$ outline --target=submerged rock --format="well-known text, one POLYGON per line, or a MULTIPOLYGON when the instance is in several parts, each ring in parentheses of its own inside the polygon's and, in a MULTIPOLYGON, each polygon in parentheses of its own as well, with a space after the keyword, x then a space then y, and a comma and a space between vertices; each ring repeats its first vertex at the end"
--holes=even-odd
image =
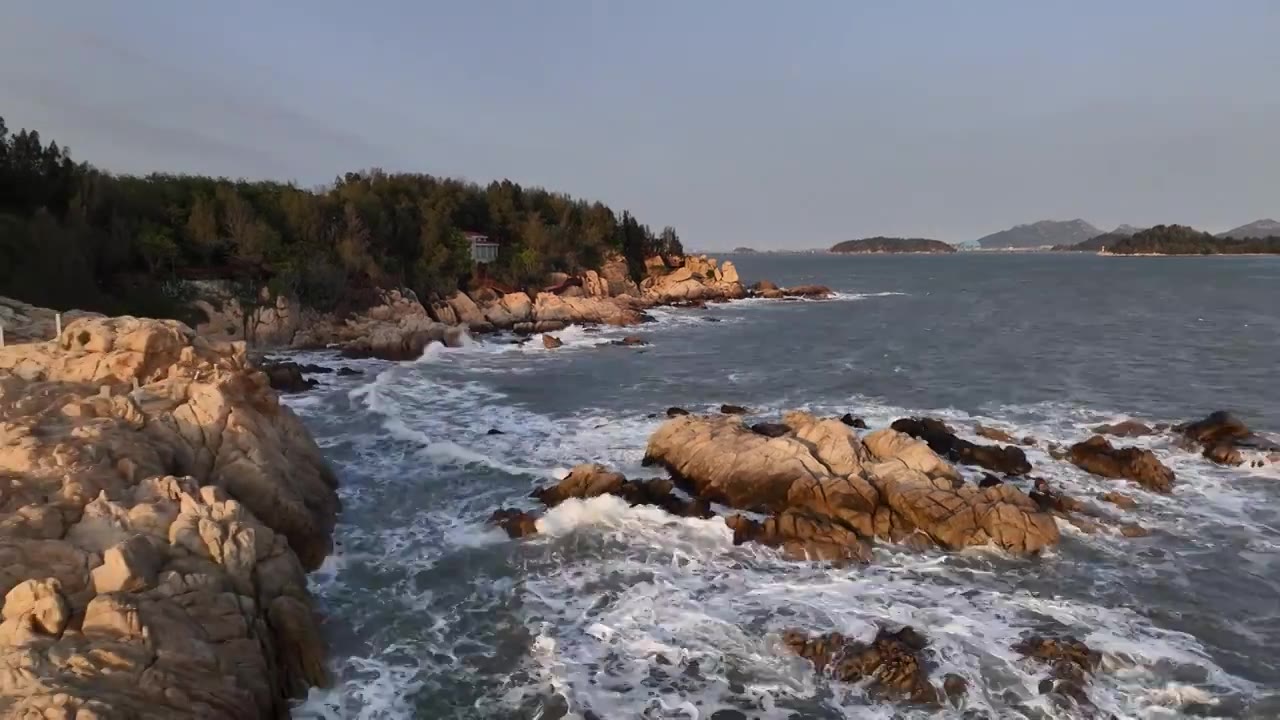
POLYGON ((1090 473, 1108 478, 1132 480, 1153 491, 1167 493, 1171 491, 1175 480, 1174 472, 1162 464, 1150 450, 1135 448, 1115 448, 1102 436, 1097 435, 1070 447, 1069 456, 1072 463, 1090 473))
POLYGON ((927 646, 927 641, 909 625, 893 633, 882 627, 870 643, 850 639, 837 632, 813 637, 800 630, 789 630, 784 633, 783 642, 791 651, 813 663, 817 671, 840 681, 852 683, 867 681, 869 693, 873 696, 906 701, 911 703, 931 705, 939 703, 939 691, 928 681, 928 667, 921 653, 927 646))
POLYGON ((728 415, 745 415, 750 414, 750 411, 745 407, 737 405, 727 404, 720 405, 720 413, 728 415))
POLYGON ((514 509, 503 508, 494 512, 490 517, 489 522, 502 528, 510 538, 515 539, 535 534, 537 533, 536 518, 528 512, 514 509))
POLYGON ((795 286, 781 290, 783 297, 825 298, 833 294, 830 288, 825 286, 813 284, 795 286))
POLYGON ((563 346, 563 342, 554 336, 549 334, 543 334, 542 339, 544 348, 549 349, 555 349, 563 346))
POLYGON ((308 379, 303 376, 303 367, 295 362, 264 363, 260 369, 266 374, 270 387, 281 392, 294 393, 306 391, 314 387, 318 384, 315 380, 308 379))
POLYGON ((1032 635, 1016 643, 1012 649, 1016 652, 1050 666, 1050 676, 1040 682, 1040 694, 1055 694, 1085 707, 1094 707, 1084 690, 1088 680, 1101 663, 1101 654, 1091 649, 1081 641, 1069 636, 1054 638, 1032 635))
POLYGON ((1111 435, 1121 437, 1139 437, 1153 434, 1156 432, 1152 428, 1138 421, 1130 419, 1114 424, 1104 424, 1093 428, 1092 432, 1099 435, 1111 435))

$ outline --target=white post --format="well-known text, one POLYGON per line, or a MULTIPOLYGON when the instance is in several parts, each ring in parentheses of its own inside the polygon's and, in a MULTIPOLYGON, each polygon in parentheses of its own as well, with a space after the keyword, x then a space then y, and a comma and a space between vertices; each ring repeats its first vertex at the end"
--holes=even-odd
POLYGON ((0 324, 0 348, 3 348, 5 344, 4 339, 4 328, 3 324, 0 324))
POLYGON ((61 313, 56 313, 55 316, 55 339, 60 338, 62 331, 62 322, 61 313))

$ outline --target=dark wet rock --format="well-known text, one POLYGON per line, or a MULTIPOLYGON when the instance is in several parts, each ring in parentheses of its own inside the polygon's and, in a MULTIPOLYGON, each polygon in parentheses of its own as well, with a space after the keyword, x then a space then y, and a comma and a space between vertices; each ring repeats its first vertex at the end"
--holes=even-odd
POLYGON ((735 515, 726 519, 726 525, 734 531, 734 543, 754 542, 782 549, 785 556, 795 560, 815 560, 840 563, 853 561, 866 563, 872 560, 871 548, 855 532, 826 518, 797 510, 788 510, 762 522, 754 521, 742 515, 735 515))
POLYGON ((1048 453, 1054 460, 1065 460, 1069 458, 1070 454, 1067 449, 1056 443, 1050 443, 1047 448, 1048 453))
POLYGON ((1201 420, 1177 425, 1172 429, 1187 438, 1206 446, 1222 444, 1233 445, 1253 438, 1254 434, 1243 421, 1226 411, 1221 410, 1213 412, 1201 420))
POLYGON ((1024 436, 1019 442, 1024 446, 1028 446, 1030 447, 1039 445, 1037 439, 1031 436, 1024 436))
POLYGON ((751 431, 757 434, 772 438, 780 437, 788 434, 792 431, 790 427, 781 423, 758 423, 751 426, 751 431))
POLYGON ((1149 530, 1141 525, 1129 523, 1120 526, 1120 532, 1124 537, 1131 538, 1147 537, 1151 534, 1149 530))
POLYGON ((985 426, 979 423, 975 428, 975 435, 999 442, 1008 443, 1012 444, 1016 442, 1014 436, 1008 432, 997 428, 985 426))
POLYGON ((1151 490, 1166 493, 1171 491, 1175 480, 1174 472, 1163 465, 1151 451, 1138 448, 1115 448, 1102 436, 1095 435, 1087 440, 1073 445, 1070 449, 1070 459, 1073 464, 1093 474, 1112 479, 1129 479, 1151 490))
POLYGON ((1122 509, 1129 510, 1135 509, 1137 505, 1136 501, 1131 497, 1122 493, 1112 491, 1097 495, 1098 499, 1108 502, 1122 509))
POLYGON ((788 288, 782 290, 782 296, 790 298, 825 298, 831 296, 832 292, 830 288, 825 286, 813 284, 795 286, 788 288))
POLYGON ((543 334, 542 338, 544 348, 549 349, 555 349, 563 346, 563 341, 550 334, 543 334))
POLYGON ((954 673, 947 673, 943 679, 943 692, 951 701, 953 705, 958 706, 962 698, 967 694, 968 686, 968 681, 963 677, 954 673))
POLYGON ((299 364, 300 370, 305 374, 330 374, 335 372, 333 368, 328 367, 316 364, 299 364))
POLYGON ((789 629, 784 635, 783 641, 791 651, 813 663, 817 671, 828 675, 839 681, 853 683, 868 681, 869 692, 874 696, 896 699, 918 704, 933 705, 939 702, 938 690, 927 680, 927 664, 921 654, 927 645, 925 639, 912 628, 906 627, 896 633, 881 629, 871 643, 850 640, 839 633, 811 637, 803 631, 789 629))
POLYGON ((767 280, 761 280, 752 285, 752 290, 758 292, 779 290, 778 286, 772 282, 767 280))
POLYGON ((503 508, 494 512, 489 519, 489 522, 502 528, 510 538, 518 538, 536 534, 536 518, 528 512, 514 509, 503 508))
POLYGON ((712 317, 704 317, 701 319, 705 322, 714 323, 718 323, 723 321, 720 318, 712 317))
POLYGON ((670 418, 691 415, 688 410, 678 407, 671 407, 666 410, 666 416, 670 418))
POLYGON ((849 413, 847 413, 840 418, 841 423, 856 429, 867 429, 867 424, 862 418, 856 417, 849 413))
POLYGON ((358 376, 363 374, 361 371, 345 366, 338 369, 336 374, 341 377, 358 376))
POLYGON ((1140 422, 1131 419, 1113 424, 1106 424, 1100 425, 1092 429, 1092 433, 1100 435, 1110 435, 1120 437, 1138 437, 1154 434, 1155 430, 1148 426, 1140 422))
POLYGON ((627 336, 620 340, 614 341, 610 344, 617 346, 645 346, 649 343, 640 337, 632 335, 633 336, 627 336))
POLYGON ((1014 446, 1000 446, 980 445, 959 438, 947 425, 933 418, 902 418, 891 424, 893 430, 924 440, 934 452, 955 462, 983 467, 998 473, 1011 476, 1023 475, 1031 471, 1032 467, 1021 448, 1014 446))
POLYGON ((491 436, 496 435, 504 435, 504 432, 496 428, 490 428, 486 434, 491 436))
POLYGON ((740 415, 746 415, 751 413, 746 407, 729 404, 723 404, 720 408, 720 412, 723 414, 740 415))
POLYGON ((658 319, 654 316, 646 312, 640 312, 638 317, 640 324, 657 323, 658 319))
MULTIPOLYGON (((1022 655, 1039 661, 1050 667, 1050 679, 1054 681, 1053 692, 1061 693, 1084 705, 1091 705, 1082 690, 1089 677, 1101 664, 1101 654, 1091 649, 1084 643, 1070 636, 1056 638, 1034 635, 1023 639, 1014 645, 1012 649, 1022 655)), ((1041 682, 1042 693, 1045 685, 1041 682)))
POLYGON ((288 361, 271 364, 265 364, 260 368, 266 375, 271 388, 282 392, 291 393, 303 392, 314 387, 318 384, 315 380, 304 378, 301 366, 295 362, 288 361))
POLYGON ((984 488, 991 487, 1002 484, 1003 481, 999 478, 989 473, 985 473, 978 484, 980 488, 984 488))

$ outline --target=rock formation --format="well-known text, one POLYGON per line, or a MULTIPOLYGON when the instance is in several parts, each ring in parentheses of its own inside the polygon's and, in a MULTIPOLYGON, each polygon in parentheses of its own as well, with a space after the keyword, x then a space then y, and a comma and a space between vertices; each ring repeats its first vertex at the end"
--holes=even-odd
POLYGON ((894 429, 925 441, 934 452, 955 462, 971 465, 977 465, 996 472, 1008 475, 1023 475, 1031 471, 1032 467, 1028 461, 1023 450, 1015 446, 992 446, 976 444, 959 438, 941 421, 930 418, 904 418, 896 421, 890 426, 894 429))
MULTIPOLYGON (((853 640, 835 632, 813 638, 803 631, 789 630, 784 634, 783 642, 791 651, 813 663, 816 670, 842 682, 855 683, 868 681, 868 692, 873 697, 895 699, 917 704, 932 705, 939 703, 941 693, 928 681, 928 666, 923 654, 928 644, 924 637, 908 626, 893 633, 882 627, 870 643, 853 640)), ((955 681, 948 677, 951 687, 956 687, 955 681)))
MULTIPOLYGON (((4 330, 4 339, 7 344, 41 342, 54 339, 56 334, 56 311, 27 304, 10 298, 0 297, 0 325, 4 330)), ((63 327, 77 319, 83 318, 102 317, 96 313, 74 310, 63 313, 63 327)))
POLYGON ((1166 493, 1171 491, 1175 480, 1174 472, 1163 465, 1152 451, 1138 448, 1115 448, 1101 435, 1095 435, 1085 441, 1073 445, 1069 450, 1069 458, 1073 464, 1093 474, 1108 478, 1131 480, 1153 491, 1166 493))
POLYGON ((0 348, 0 594, 5 598, 0 613, 0 712, 8 717, 129 718, 274 718, 287 714, 287 700, 328 681, 322 644, 306 586, 305 570, 316 568, 329 552, 337 508, 336 481, 301 422, 277 401, 266 376, 247 365, 243 344, 213 343, 175 321, 90 318, 69 323, 57 341, 0 348))
POLYGON ((791 412, 782 421, 793 432, 772 438, 752 431, 735 416, 703 417, 688 415, 669 419, 649 439, 645 462, 662 464, 697 497, 742 509, 779 515, 791 511, 852 532, 854 538, 935 543, 949 550, 991 543, 1017 553, 1033 553, 1059 540, 1054 520, 1016 487, 1006 484, 983 489, 961 482, 959 473, 922 443, 894 430, 882 430, 860 439, 848 426, 836 419, 818 419, 806 413, 791 412))
POLYGON ((1245 461, 1242 451, 1257 451, 1275 454, 1280 451, 1280 444, 1255 433, 1240 419, 1225 411, 1215 411, 1203 419, 1176 426, 1172 429, 1187 441, 1201 446, 1204 457, 1219 464, 1230 465, 1242 465, 1245 461))

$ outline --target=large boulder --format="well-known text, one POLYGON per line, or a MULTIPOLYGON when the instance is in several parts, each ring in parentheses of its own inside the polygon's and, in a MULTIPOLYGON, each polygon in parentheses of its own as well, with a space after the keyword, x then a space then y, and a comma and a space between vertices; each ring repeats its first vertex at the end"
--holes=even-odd
POLYGON ((1102 436, 1096 435, 1071 447, 1068 454, 1071 462, 1087 472, 1107 478, 1132 480, 1153 491, 1168 493, 1172 490, 1175 479, 1174 472, 1162 464, 1150 450, 1138 448, 1115 448, 1102 436))
POLYGON ((487 332, 493 330, 493 324, 486 318, 485 314, 474 300, 464 292, 457 292, 447 299, 447 303, 453 310, 459 322, 466 324, 473 332, 487 332))
POLYGON ((1243 421, 1226 411, 1217 411, 1200 420, 1175 426, 1173 430, 1181 435, 1189 442, 1199 444, 1202 448, 1204 457, 1214 462, 1225 465, 1242 465, 1246 460, 1241 450, 1257 451, 1272 453, 1280 452, 1280 444, 1252 431, 1243 421))
POLYGON ((0 666, 39 669, 8 673, 0 683, 0 715, 20 717, 275 718, 288 714, 289 699, 328 682, 323 645, 306 585, 305 569, 317 567, 329 552, 338 503, 335 478, 297 416, 279 403, 264 374, 248 364, 243 343, 211 343, 180 322, 98 317, 69 323, 57 341, 0 348, 0 477, 6 480, 0 500, 0 616, 0 666))

